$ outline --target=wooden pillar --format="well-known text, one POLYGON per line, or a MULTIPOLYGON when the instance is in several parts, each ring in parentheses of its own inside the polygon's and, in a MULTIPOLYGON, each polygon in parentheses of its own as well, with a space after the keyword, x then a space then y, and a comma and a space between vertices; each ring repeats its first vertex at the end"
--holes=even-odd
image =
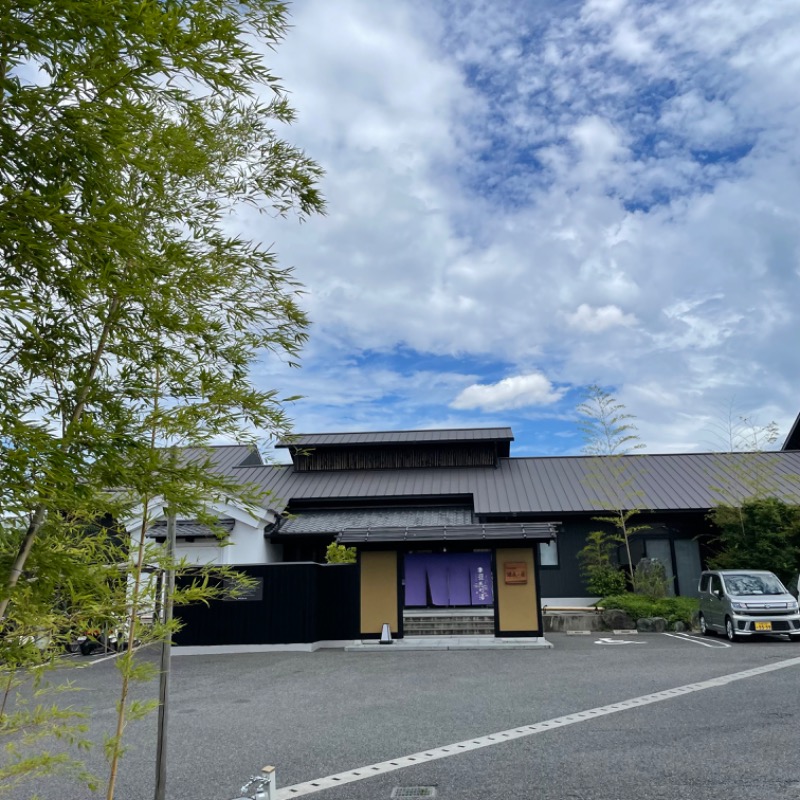
POLYGON ((377 551, 361 550, 359 554, 360 572, 360 631, 363 638, 379 637, 383 623, 389 623, 393 636, 397 636, 399 631, 398 607, 398 553, 394 551, 377 551))
POLYGON ((517 548, 500 548, 495 551, 495 571, 497 582, 495 604, 495 627, 498 636, 541 636, 541 620, 540 597, 536 577, 536 561, 533 548, 530 546, 517 548))

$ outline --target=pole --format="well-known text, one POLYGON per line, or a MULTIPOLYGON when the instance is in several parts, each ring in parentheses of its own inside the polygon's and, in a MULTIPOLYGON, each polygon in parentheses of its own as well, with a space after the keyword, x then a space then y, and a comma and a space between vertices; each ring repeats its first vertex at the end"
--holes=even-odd
POLYGON ((167 771, 166 766, 169 681, 170 673, 171 637, 168 627, 173 618, 173 596, 175 585, 174 563, 176 535, 176 520, 173 511, 167 510, 167 521, 166 552, 168 562, 168 567, 164 584, 165 594, 163 606, 163 623, 167 626, 162 643, 160 673, 156 765, 156 775, 155 800, 165 800, 167 771))

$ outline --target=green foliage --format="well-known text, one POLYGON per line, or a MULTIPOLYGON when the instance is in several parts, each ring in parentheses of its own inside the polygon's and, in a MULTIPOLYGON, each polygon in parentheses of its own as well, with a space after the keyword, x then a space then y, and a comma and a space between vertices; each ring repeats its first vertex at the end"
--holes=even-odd
POLYGON ((0 345, 0 529, 11 519, 30 519, 8 582, 13 587, 45 517, 66 510, 85 521, 119 513, 132 498, 169 494, 177 510, 212 495, 235 497, 241 490, 199 463, 172 465, 168 452, 149 447, 152 432, 160 443, 195 445, 219 436, 251 442, 257 430, 280 435, 289 429, 280 393, 253 389, 249 375, 257 358, 270 351, 294 364, 306 336, 307 319, 297 302, 299 286, 268 248, 226 233, 230 213, 241 206, 281 215, 293 210, 303 217, 324 207, 315 185, 321 170, 300 151, 280 139, 274 130, 294 118, 284 91, 259 54, 278 44, 286 28, 285 5, 269 0, 145 3, 132 14, 129 2, 110 0, 99 13, 95 0, 76 0, 66 6, 54 0, 22 0, 5 13, 0 58, 0 345), (152 404, 155 385, 163 402, 152 404), (108 487, 130 490, 109 496, 108 487))
POLYGON ((587 537, 587 543, 578 554, 578 558, 582 574, 586 580, 587 588, 590 593, 601 597, 619 593, 625 590, 627 583, 626 576, 617 568, 612 559, 612 555, 616 547, 617 538, 604 531, 591 531, 587 537))
POLYGON ((3 762, 0 766, 0 795, 10 792, 23 783, 47 775, 56 774, 78 781, 91 790, 97 789, 98 779, 87 771, 80 759, 68 752, 50 753, 42 748, 54 742, 83 751, 89 747, 87 713, 70 707, 63 708, 56 702, 57 696, 75 690, 69 681, 57 686, 48 682, 41 669, 28 670, 16 669, 6 664, 0 689, 2 696, 0 707, 0 739, 2 743, 3 762))
POLYGON ((699 607, 699 602, 696 598, 684 597, 667 597, 654 599, 640 594, 626 593, 603 598, 601 605, 606 609, 619 609, 625 612, 634 620, 647 617, 664 617, 669 623, 682 622, 691 626, 693 618, 699 607))
POLYGON ((738 506, 718 505, 710 512, 709 517, 719 532, 717 539, 712 543, 718 551, 716 556, 709 560, 709 565, 719 569, 734 568, 763 569, 772 571, 784 581, 800 569, 800 507, 787 504, 775 498, 760 498, 747 501, 738 506))
MULTIPOLYGON (((177 447, 201 447, 218 437, 244 443, 288 433, 287 396, 252 387, 251 371, 266 352, 295 364, 306 337, 307 319, 298 302, 299 285, 270 249, 227 232, 230 214, 243 207, 275 217, 295 212, 301 219, 324 209, 317 187, 320 167, 278 135, 294 117, 287 95, 261 56, 279 43, 287 27, 286 5, 272 0, 162 2, 18 0, 0 11, 0 513, 0 660, 18 673, 48 662, 63 643, 86 627, 121 629, 131 639, 150 641, 171 636, 175 625, 141 625, 157 600, 147 567, 170 568, 162 550, 138 542, 108 522, 141 515, 147 526, 157 500, 181 517, 202 519, 217 498, 246 507, 260 499, 251 491, 216 473, 208 453, 198 448, 185 458, 177 447)), ((128 701, 128 683, 142 675, 131 651, 117 660, 123 675, 118 728, 109 746, 112 768, 107 795, 111 799, 126 716, 143 710, 128 701)), ((201 580, 182 593, 185 600, 206 600, 219 590, 201 580)), ((38 715, 29 724, 47 728, 46 718, 38 715)), ((43 755, 40 768, 58 765, 43 755)))
POLYGON ((610 394, 597 385, 593 385, 588 388, 584 401, 576 408, 580 418, 579 426, 585 441, 583 452, 589 455, 603 456, 626 455, 643 448, 644 444, 640 442, 634 416, 626 412, 624 404, 620 403, 610 394))
POLYGON ((598 385, 589 386, 584 402, 576 408, 580 418, 579 426, 584 436, 584 453, 597 457, 596 465, 588 474, 586 482, 596 495, 596 501, 609 513, 592 519, 610 526, 617 540, 625 546, 631 582, 635 589, 636 584, 629 539, 637 532, 648 529, 647 525, 636 525, 634 521, 641 512, 641 492, 636 488, 634 475, 630 472, 630 463, 624 458, 645 446, 639 440, 633 415, 626 413, 624 405, 598 385))
POLYGON ((719 419, 711 423, 711 428, 715 441, 714 450, 722 450, 726 452, 760 452, 767 449, 776 442, 780 434, 779 428, 776 422, 772 421, 764 425, 758 423, 750 417, 738 412, 735 407, 735 403, 731 401, 719 419))
POLYGON ((326 563, 355 563, 356 559, 356 547, 347 547, 333 542, 326 548, 326 563))
POLYGON ((642 559, 637 563, 634 574, 635 593, 642 595, 654 600, 667 596, 669 584, 664 565, 656 559, 642 559))

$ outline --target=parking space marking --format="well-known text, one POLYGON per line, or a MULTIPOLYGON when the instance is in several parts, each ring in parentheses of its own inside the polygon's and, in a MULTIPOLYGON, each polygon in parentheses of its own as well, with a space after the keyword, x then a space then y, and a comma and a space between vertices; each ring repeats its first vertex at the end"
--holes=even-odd
POLYGON ((640 641, 631 641, 623 639, 601 638, 594 642, 594 644, 601 645, 614 645, 643 644, 646 642, 640 641))
POLYGON ((523 725, 507 730, 440 747, 432 748, 409 755, 279 789, 277 793, 277 800, 286 800, 341 786, 375 776, 480 749, 579 723, 600 717, 672 699, 692 693, 725 686, 732 683, 782 669, 800 666, 800 656, 790 659, 658 692, 528 725, 523 725))
POLYGON ((707 641, 698 637, 693 636, 689 634, 669 633, 664 632, 663 635, 685 641, 711 648, 730 648, 731 644, 720 641, 707 641))

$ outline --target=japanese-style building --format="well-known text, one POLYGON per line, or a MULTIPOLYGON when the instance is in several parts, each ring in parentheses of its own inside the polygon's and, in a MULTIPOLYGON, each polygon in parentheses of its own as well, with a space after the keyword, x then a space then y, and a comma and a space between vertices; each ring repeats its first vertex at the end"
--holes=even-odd
MULTIPOLYGON (((421 610, 450 609, 484 615, 494 636, 542 636, 541 605, 588 605, 591 601, 576 559, 589 532, 603 526, 596 519, 614 508, 640 508, 635 524, 645 527, 632 538, 633 559, 656 558, 664 565, 671 594, 694 594, 705 555, 704 547, 713 532, 706 515, 715 504, 749 496, 748 473, 768 471, 775 495, 797 502, 800 465, 796 425, 781 452, 519 458, 511 456, 512 431, 508 428, 487 428, 299 435, 279 445, 289 450, 292 464, 264 464, 256 452, 239 446, 212 448, 215 467, 262 492, 264 509, 257 518, 231 505, 217 509, 231 546, 218 549, 191 520, 178 521, 178 553, 198 563, 217 562, 238 565, 261 580, 259 593, 244 601, 213 604, 211 611, 182 611, 188 630, 203 618, 203 636, 183 634, 184 643, 211 643, 211 639, 281 641, 377 637, 387 622, 394 636, 403 636, 409 618, 421 610), (333 542, 357 548, 357 565, 324 565, 326 547, 333 542), (280 617, 279 634, 265 617, 280 617)), ((149 535, 161 538, 164 532, 155 525, 149 535)))

